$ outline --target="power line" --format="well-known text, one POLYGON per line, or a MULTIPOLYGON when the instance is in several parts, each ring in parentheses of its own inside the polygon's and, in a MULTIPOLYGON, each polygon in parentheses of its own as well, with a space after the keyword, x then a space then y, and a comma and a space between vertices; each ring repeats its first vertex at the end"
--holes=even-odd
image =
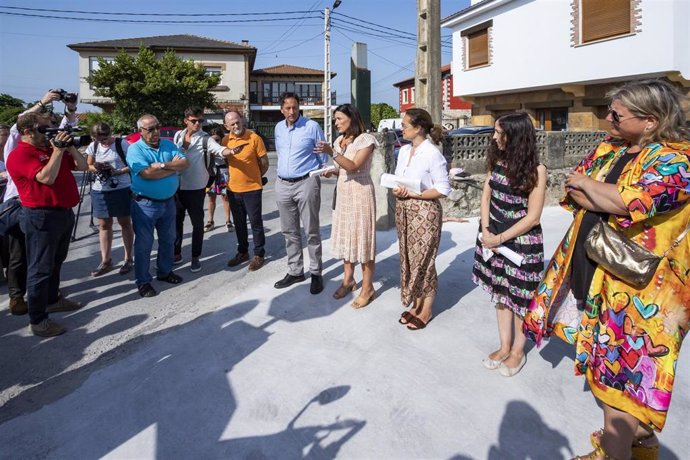
POLYGON ((321 19, 319 16, 305 17, 273 18, 259 19, 216 20, 144 20, 124 19, 90 18, 67 17, 22 13, 16 13, 0 11, 0 14, 15 16, 40 18, 45 19, 61 20, 82 21, 118 23, 162 24, 213 24, 234 23, 257 22, 288 21, 292 20, 315 19, 321 19))
POLYGON ((318 10, 288 11, 278 12, 262 12, 240 13, 151 13, 137 12, 133 13, 123 12, 85 11, 79 10, 62 10, 22 7, 0 6, 0 8, 27 11, 58 13, 81 14, 104 15, 157 16, 190 16, 194 17, 205 16, 249 16, 293 14, 316 13, 322 13, 318 10))
MULTIPOLYGON (((411 44, 416 46, 417 39, 416 36, 403 36, 383 31, 374 31, 377 32, 382 32, 380 33, 375 33, 361 25, 340 19, 335 19, 338 23, 343 23, 348 25, 352 27, 359 27, 365 30, 358 30, 349 29, 345 27, 341 24, 340 27, 350 31, 362 34, 391 40, 392 38, 396 38, 404 40, 409 40, 410 42, 403 44, 411 44)), ((441 43, 441 47, 448 46, 441 43)))
POLYGON ((323 32, 320 32, 315 35, 296 44, 289 47, 278 50, 268 50, 260 52, 257 53, 257 56, 261 55, 272 54, 281 52, 289 50, 300 46, 314 39, 323 35, 323 32))
MULTIPOLYGON (((399 68, 404 70, 408 70, 412 72, 414 72, 414 70, 409 68, 409 67, 402 66, 396 62, 395 62, 384 57, 368 48, 368 52, 378 57, 383 60, 392 64, 399 68)), ((338 29, 332 29, 336 32, 343 36, 349 40, 354 42, 356 40, 354 40, 350 37, 342 32, 338 29)))
POLYGON ((358 18, 353 17, 339 12, 333 12, 337 15, 346 17, 353 20, 375 26, 381 29, 385 29, 405 34, 412 35, 416 40, 416 35, 406 31, 385 26, 358 18))
MULTIPOLYGON (((304 22, 304 18, 294 24, 285 31, 275 40, 266 47, 265 52, 269 52, 280 44, 282 39, 289 37, 293 33, 294 33, 298 26, 301 26, 304 22)), ((312 10, 318 4, 319 0, 315 0, 315 2, 311 5, 310 9, 312 10)), ((306 20, 306 15, 305 18, 306 20)))

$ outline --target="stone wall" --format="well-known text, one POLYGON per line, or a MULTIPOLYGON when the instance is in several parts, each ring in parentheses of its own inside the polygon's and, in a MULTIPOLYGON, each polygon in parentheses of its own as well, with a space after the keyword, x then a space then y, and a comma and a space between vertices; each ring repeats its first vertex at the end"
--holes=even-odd
MULTIPOLYGON (((457 180, 451 180, 453 191, 443 201, 444 215, 451 217, 464 217, 475 216, 479 214, 481 190, 485 177, 485 166, 486 156, 491 140, 491 134, 480 134, 482 135, 448 136, 444 139, 444 153, 451 167, 462 167, 471 176, 457 180)), ((602 131, 588 132, 551 132, 539 131, 537 135, 537 149, 542 161, 547 167, 548 174, 545 207, 557 204, 564 194, 563 184, 566 176, 590 150, 600 143, 606 133, 602 131)))
MULTIPOLYGON (((441 199, 445 217, 470 217, 479 215, 482 188, 485 177, 485 164, 486 156, 491 140, 491 134, 472 135, 448 136, 443 140, 443 152, 447 159, 449 168, 460 167, 470 174, 467 178, 451 180, 452 191, 447 198, 441 199)), ((539 131, 537 135, 537 148, 543 163, 548 167, 547 188, 545 206, 556 205, 563 195, 563 185, 566 175, 576 166, 586 153, 600 143, 606 133, 602 131, 590 132, 547 132, 539 131)), ((391 133, 374 133, 378 143, 373 155, 371 175, 376 186, 377 230, 383 230, 394 227, 395 221, 395 199, 390 190, 380 186, 380 178, 383 173, 393 173, 395 169, 395 160, 393 146, 396 137, 391 133)))

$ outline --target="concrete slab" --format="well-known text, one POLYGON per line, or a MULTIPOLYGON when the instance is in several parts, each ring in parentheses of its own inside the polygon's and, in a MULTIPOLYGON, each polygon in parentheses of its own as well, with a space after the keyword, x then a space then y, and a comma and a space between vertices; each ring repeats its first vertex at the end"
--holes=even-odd
MULTIPOLYGON (((494 309, 485 293, 469 280, 477 221, 445 224, 438 258, 439 290, 434 319, 426 330, 412 332, 399 325, 399 260, 395 231, 379 232, 376 273, 378 298, 365 310, 350 309, 351 297, 336 301, 330 297, 342 278, 342 267, 329 256, 329 241, 324 241, 326 290, 312 297, 305 282, 279 292, 271 285, 285 274, 286 260, 270 185, 264 195, 269 257, 267 265, 256 273, 227 269, 224 264, 234 253, 234 236, 221 228, 206 235, 202 273, 190 274, 187 263, 177 270, 186 280, 180 286, 163 286, 158 298, 140 299, 131 281, 113 273, 94 280, 87 274, 97 263, 97 238, 90 237, 74 242, 64 272, 64 290, 76 299, 88 301, 87 307, 69 315, 54 315, 70 329, 64 336, 43 340, 28 335, 25 319, 4 314, 0 322, 0 404, 0 458, 252 458, 386 458, 541 459, 566 458, 589 451, 588 433, 601 426, 601 413, 581 378, 573 376, 573 349, 555 340, 541 350, 529 349, 527 367, 511 380, 483 368, 480 361, 497 343, 494 309)), ((661 435, 663 459, 689 458, 690 444, 683 420, 690 407, 689 354, 683 352, 667 427, 661 435)), ((548 208, 543 217, 547 254, 551 254, 571 218, 558 208, 548 208)), ((323 237, 329 236, 332 181, 325 181, 322 211, 323 237)), ((215 222, 223 222, 220 205, 215 222)), ((0 305, 7 312, 6 299, 0 305)))

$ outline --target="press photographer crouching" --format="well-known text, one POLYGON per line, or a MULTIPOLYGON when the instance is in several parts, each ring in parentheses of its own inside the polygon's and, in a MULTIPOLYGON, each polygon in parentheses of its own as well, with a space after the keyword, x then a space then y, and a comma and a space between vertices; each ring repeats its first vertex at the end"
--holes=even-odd
POLYGON ((86 171, 87 167, 86 159, 74 148, 74 139, 69 131, 65 129, 56 131, 51 128, 49 117, 33 112, 21 115, 16 126, 21 139, 6 162, 7 170, 17 188, 24 210, 20 224, 26 240, 28 309, 30 318, 30 330, 35 336, 48 337, 59 335, 65 332, 65 328, 47 318, 49 313, 79 309, 82 305, 61 297, 59 293, 60 270, 68 252, 71 232, 75 218, 72 209, 79 201, 79 194, 72 170, 86 171))
POLYGON ((123 264, 119 271, 119 275, 125 275, 133 269, 132 248, 134 236, 130 211, 130 169, 126 163, 126 155, 129 145, 124 139, 114 137, 108 124, 100 122, 91 127, 91 136, 94 140, 86 150, 88 167, 89 171, 94 173, 96 179, 91 187, 91 202, 94 217, 98 218, 99 226, 99 237, 101 256, 101 262, 90 274, 95 277, 101 276, 114 268, 111 256, 111 251, 113 236, 113 218, 117 218, 118 223, 121 227, 125 256, 123 264))

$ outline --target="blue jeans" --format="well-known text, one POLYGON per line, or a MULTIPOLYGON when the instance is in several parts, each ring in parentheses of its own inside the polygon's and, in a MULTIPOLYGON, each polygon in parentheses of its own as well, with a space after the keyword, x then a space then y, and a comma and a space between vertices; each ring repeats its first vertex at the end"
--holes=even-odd
POLYGON ((153 201, 145 199, 138 201, 132 199, 131 214, 135 234, 134 247, 134 264, 136 282, 137 286, 152 282, 152 277, 149 272, 150 264, 150 259, 154 238, 154 228, 158 237, 157 266, 157 276, 164 277, 171 273, 173 268, 173 251, 176 234, 175 225, 176 210, 174 198, 163 201, 153 201))
POLYGON ((37 324, 47 317, 46 309, 48 305, 58 301, 58 295, 61 267, 67 256, 70 242, 70 238, 75 218, 72 209, 54 208, 43 208, 37 209, 25 208, 20 223, 21 228, 25 235, 27 264, 27 300, 30 319, 30 324, 37 324))

